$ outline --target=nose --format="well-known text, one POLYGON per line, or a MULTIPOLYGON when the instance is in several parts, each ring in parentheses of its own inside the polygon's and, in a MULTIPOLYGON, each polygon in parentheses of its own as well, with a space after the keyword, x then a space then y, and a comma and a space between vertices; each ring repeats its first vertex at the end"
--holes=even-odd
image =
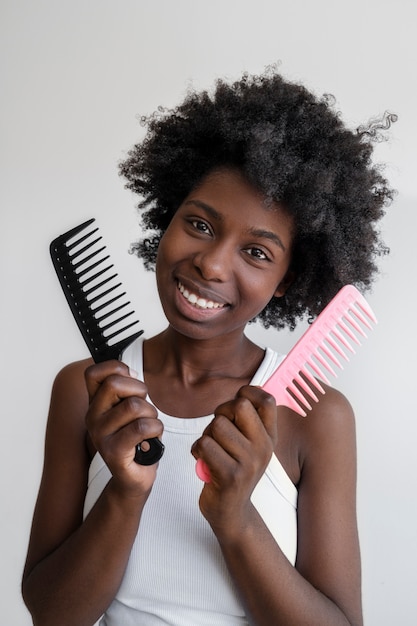
POLYGON ((208 281, 221 282, 225 282, 228 278, 232 269, 232 254, 230 249, 227 245, 223 245, 212 243, 211 245, 207 245, 204 249, 199 251, 195 254, 193 259, 194 265, 199 271, 202 277, 208 281))

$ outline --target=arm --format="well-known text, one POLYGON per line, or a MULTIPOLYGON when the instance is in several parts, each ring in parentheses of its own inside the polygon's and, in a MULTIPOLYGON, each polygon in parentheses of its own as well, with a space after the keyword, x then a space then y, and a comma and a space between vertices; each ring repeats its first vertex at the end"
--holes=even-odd
POLYGON ((356 464, 354 418, 349 405, 341 395, 330 390, 305 420, 290 416, 300 424, 296 429, 301 472, 298 511, 298 555, 295 569, 287 560, 250 501, 250 494, 265 468, 264 451, 270 452, 277 447, 276 410, 260 389, 244 388, 241 392, 253 407, 248 409, 239 399, 220 407, 214 422, 193 450, 195 456, 201 456, 209 466, 213 481, 204 486, 199 506, 216 534, 229 570, 239 592, 251 623, 257 626, 275 624, 289 626, 358 626, 362 625, 360 592, 360 562, 355 512, 356 464), (253 408, 259 417, 256 421, 253 408))
POLYGON ((162 425, 156 418, 155 409, 144 400, 146 390, 143 383, 130 377, 126 366, 115 361, 89 367, 84 381, 84 371, 88 362, 81 362, 67 367, 57 376, 53 389, 46 433, 44 469, 34 516, 22 586, 23 596, 36 625, 93 625, 113 599, 120 584, 140 520, 141 513, 155 478, 156 468, 139 466, 133 462, 134 446, 145 438, 161 435, 162 425), (86 444, 86 414, 89 433, 94 446, 99 450, 112 472, 112 477, 88 516, 83 523, 82 515, 90 459, 86 444))

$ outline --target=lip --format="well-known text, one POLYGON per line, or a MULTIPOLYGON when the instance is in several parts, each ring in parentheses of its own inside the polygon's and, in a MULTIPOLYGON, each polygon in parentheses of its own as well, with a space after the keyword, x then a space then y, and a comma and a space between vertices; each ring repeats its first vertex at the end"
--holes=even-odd
POLYGON ((223 308, 231 305, 222 295, 211 290, 201 286, 193 281, 188 279, 184 279, 180 277, 176 277, 177 288, 180 289, 180 285, 187 290, 190 294, 194 294, 198 298, 200 298, 208 302, 212 302, 218 306, 215 308, 223 308))
POLYGON ((229 305, 222 297, 214 293, 210 290, 198 288, 191 280, 184 281, 176 278, 176 295, 177 305, 180 311, 187 317, 196 320, 202 320, 216 316, 228 309, 229 305), (182 293, 185 289, 189 294, 193 294, 198 299, 203 299, 206 303, 212 303, 213 306, 199 306, 198 301, 192 302, 182 293))

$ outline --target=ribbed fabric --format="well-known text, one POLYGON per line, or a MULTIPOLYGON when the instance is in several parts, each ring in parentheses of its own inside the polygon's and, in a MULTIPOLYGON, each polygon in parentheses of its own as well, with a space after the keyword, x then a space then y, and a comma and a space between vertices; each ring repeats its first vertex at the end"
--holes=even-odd
MULTIPOLYGON (((248 624, 224 561, 217 541, 210 527, 200 512, 198 502, 203 485, 195 473, 195 461, 190 452, 192 445, 212 419, 213 415, 188 419, 169 416, 159 411, 159 416, 164 424, 165 453, 159 464, 157 477, 143 512, 137 537, 134 543, 122 584, 115 599, 100 622, 101 626, 239 626, 248 624)), ((271 532, 290 561, 294 564, 296 553, 296 516, 297 490, 274 455, 267 469, 252 496, 252 500, 271 532)), ((84 515, 88 514, 110 477, 110 472, 98 453, 92 461, 84 515)), ((264 360, 251 383, 259 386, 271 374, 283 358, 267 348, 264 360)), ((138 340, 126 351, 123 360, 143 377, 142 354, 142 341, 138 340)))

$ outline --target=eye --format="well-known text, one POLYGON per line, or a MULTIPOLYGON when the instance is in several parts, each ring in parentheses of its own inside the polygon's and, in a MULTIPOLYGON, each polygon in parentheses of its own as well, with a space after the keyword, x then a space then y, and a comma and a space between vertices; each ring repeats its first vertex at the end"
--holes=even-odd
POLYGON ((211 234, 211 230, 209 226, 205 221, 198 219, 192 219, 191 218, 190 223, 194 229, 204 234, 211 234))
POLYGON ((269 256, 265 253, 265 251, 259 248, 255 247, 250 247, 245 250, 246 253, 250 256, 257 260, 264 260, 268 261, 270 260, 269 256))

